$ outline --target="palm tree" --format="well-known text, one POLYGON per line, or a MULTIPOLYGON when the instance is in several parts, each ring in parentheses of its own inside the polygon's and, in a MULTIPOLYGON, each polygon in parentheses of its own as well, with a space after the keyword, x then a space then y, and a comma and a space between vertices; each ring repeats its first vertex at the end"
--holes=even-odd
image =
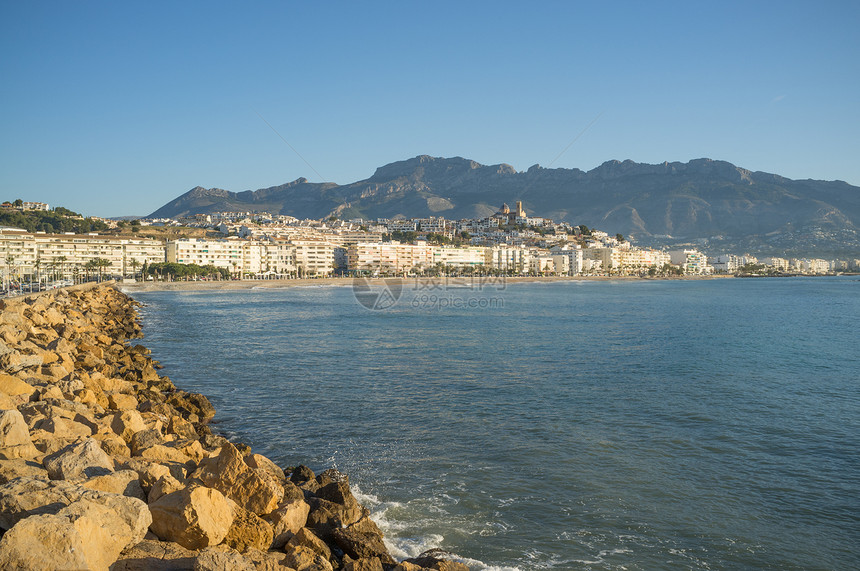
POLYGON ((102 258, 97 258, 97 265, 99 273, 99 281, 101 281, 103 274, 104 268, 109 268, 112 264, 109 260, 102 258))
POLYGON ((34 277, 37 282, 41 285, 41 279, 39 275, 39 269, 41 264, 41 260, 38 258, 34 261, 33 265, 34 271, 34 277))
POLYGON ((65 280, 65 262, 67 261, 67 257, 63 255, 54 258, 55 264, 59 264, 60 272, 60 277, 65 280))
POLYGON ((137 271, 137 267, 139 267, 141 263, 136 260, 137 259, 132 258, 129 263, 131 266, 133 271, 132 276, 133 279, 136 279, 137 271))

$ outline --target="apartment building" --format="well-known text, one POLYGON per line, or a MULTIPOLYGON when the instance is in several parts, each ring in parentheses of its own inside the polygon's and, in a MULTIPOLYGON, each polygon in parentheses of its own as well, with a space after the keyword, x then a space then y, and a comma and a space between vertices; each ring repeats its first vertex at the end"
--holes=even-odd
POLYGON ((590 260, 598 264, 588 264, 593 268, 598 266, 604 271, 615 271, 620 269, 622 261, 622 250, 618 248, 601 246, 596 246, 583 249, 583 261, 590 260))
POLYGON ((180 239, 167 242, 166 249, 166 262, 185 264, 195 264, 201 266, 213 265, 217 268, 225 268, 232 274, 240 275, 245 271, 244 242, 234 237, 214 240, 208 239, 180 239))
POLYGON ((424 243, 416 244, 404 244, 397 242, 361 242, 349 245, 347 252, 347 267, 350 271, 374 273, 393 273, 397 274, 414 271, 420 272, 434 265, 434 252, 438 247, 424 243))
POLYGON ((659 269, 671 261, 669 254, 658 250, 642 249, 627 249, 621 250, 620 259, 620 268, 623 273, 638 273, 653 267, 659 269))
POLYGON ((464 267, 470 267, 483 266, 485 262, 485 254, 486 248, 478 246, 460 247, 443 247, 436 247, 433 252, 434 258, 434 265, 438 263, 443 266, 464 267))
POLYGON ((712 273, 714 268, 708 265, 706 256, 697 250, 688 250, 674 250, 669 252, 671 263, 682 267, 685 273, 692 274, 707 274, 712 273))
POLYGON ((337 266, 336 261, 336 250, 339 246, 337 244, 324 240, 296 239, 291 239, 291 243, 295 249, 295 257, 297 269, 300 275, 309 276, 327 276, 332 274, 337 266))
POLYGON ((485 262, 490 268, 507 273, 517 273, 524 274, 529 272, 531 254, 528 248, 521 246, 514 246, 500 245, 486 249, 485 262))
POLYGON ((442 234, 446 229, 446 220, 442 217, 429 217, 431 218, 419 219, 417 221, 419 230, 423 232, 442 234))
POLYGON ((6 267, 6 274, 21 277, 50 273, 70 278, 83 272, 83 267, 93 259, 107 260, 110 264, 102 269, 103 274, 121 276, 132 274, 146 263, 161 262, 165 261, 165 248, 163 243, 157 240, 134 238, 125 238, 95 235, 29 233, 21 230, 4 228, 0 232, 0 259, 6 267))

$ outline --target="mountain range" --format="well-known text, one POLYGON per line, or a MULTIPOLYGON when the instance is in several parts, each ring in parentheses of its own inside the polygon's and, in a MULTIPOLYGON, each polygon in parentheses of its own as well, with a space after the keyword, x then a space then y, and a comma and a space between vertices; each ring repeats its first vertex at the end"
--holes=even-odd
POLYGON ((641 245, 672 246, 687 244, 757 252, 768 255, 827 255, 860 257, 860 188, 840 181, 793 180, 774 174, 750 171, 727 162, 708 159, 650 164, 611 160, 589 171, 535 166, 519 172, 508 164, 484 165, 462 157, 440 158, 424 155, 379 167, 371 178, 349 184, 312 183, 303 178, 282 185, 253 191, 236 192, 196 187, 156 210, 149 217, 158 218, 224 211, 256 211, 318 219, 334 215, 342 219, 444 216, 449 219, 478 218, 493 214, 503 202, 521 200, 528 214, 624 234, 641 245))

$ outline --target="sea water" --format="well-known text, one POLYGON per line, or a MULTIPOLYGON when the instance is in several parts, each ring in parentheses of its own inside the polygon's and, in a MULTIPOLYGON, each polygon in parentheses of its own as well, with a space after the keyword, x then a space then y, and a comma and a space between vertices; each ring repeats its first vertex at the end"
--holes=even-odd
POLYGON ((443 283, 432 293, 405 287, 393 306, 371 311, 357 301, 350 287, 204 292, 140 292, 146 344, 178 387, 207 394, 217 409, 214 428, 286 466, 305 464, 318 471, 331 467, 342 469, 385 533, 391 553, 401 559, 434 547, 445 549, 476 569, 860 569, 860 280, 845 278, 814 278, 522 283, 448 289, 443 283))

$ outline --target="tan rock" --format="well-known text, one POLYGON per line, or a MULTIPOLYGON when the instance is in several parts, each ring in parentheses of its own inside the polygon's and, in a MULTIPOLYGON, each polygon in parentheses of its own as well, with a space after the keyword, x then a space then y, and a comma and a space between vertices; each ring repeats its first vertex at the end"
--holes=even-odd
POLYGON ((137 472, 130 470, 122 470, 109 474, 93 477, 81 482, 82 486, 88 489, 118 494, 139 499, 145 502, 147 499, 140 484, 137 472))
POLYGON ((250 547, 262 550, 267 549, 272 544, 273 534, 272 526, 254 513, 237 506, 233 523, 224 540, 224 544, 241 552, 250 547))
POLYGON ((137 432, 133 434, 129 444, 132 452, 132 455, 137 456, 145 449, 164 442, 164 438, 160 431, 153 429, 145 429, 137 432))
POLYGON ((39 515, 30 517, 20 523, 4 534, 0 542, 0 569, 16 570, 49 571, 57 569, 94 569, 93 562, 88 560, 83 537, 80 530, 66 517, 58 515, 39 515))
POLYGON ((121 437, 127 442, 130 442, 132 435, 137 432, 147 428, 140 413, 135 410, 128 410, 115 413, 110 425, 113 431, 121 437))
POLYGON ((9 529, 22 519, 35 515, 48 514, 55 514, 61 509, 77 501, 84 499, 107 504, 113 501, 120 495, 87 489, 79 482, 45 480, 45 478, 19 477, 0 486, 0 528, 9 529))
POLYGON ((139 500, 111 495, 96 500, 82 499, 60 510, 54 515, 36 515, 19 522, 7 532, 0 541, 0 569, 80 569, 107 570, 125 548, 142 540, 151 519, 145 504, 139 500))
POLYGON ((189 440, 184 439, 180 440, 176 440, 166 444, 169 447, 177 450, 190 458, 196 463, 202 460, 207 455, 199 441, 200 440, 189 440))
POLYGON ((172 571, 193 569, 197 553, 172 542, 168 542, 145 539, 137 544, 126 549, 120 556, 116 563, 111 567, 111 571, 172 571))
POLYGON ((20 403, 27 402, 36 391, 34 387, 18 378, 5 373, 0 373, 0 393, 4 393, 12 397, 21 397, 20 403))
POLYGON ((341 571, 383 571, 382 563, 378 558, 372 557, 374 558, 362 558, 355 560, 350 560, 342 566, 341 571))
POLYGON ((196 464, 190 457, 175 448, 161 444, 157 444, 144 449, 140 451, 140 457, 160 463, 166 463, 168 462, 186 465, 193 468, 196 464))
POLYGON ((17 458, 19 459, 0 459, 0 485, 5 484, 17 478, 29 478, 45 480, 49 480, 47 472, 40 462, 17 458))
POLYGON ((249 467, 263 470, 274 478, 280 485, 284 485, 287 480, 283 469, 278 466, 275 462, 264 456, 259 454, 249 454, 244 457, 245 462, 249 467))
POLYGON ((244 461, 242 455, 232 443, 226 443, 216 455, 202 459, 194 475, 206 485, 219 490, 241 506, 259 515, 266 514, 276 509, 283 496, 283 489, 273 483, 271 478, 262 470, 250 468, 244 461))
POLYGON ((18 404, 17 399, 15 400, 6 393, 0 392, 0 410, 9 410, 17 408, 18 404))
POLYGON ((108 405, 111 410, 120 410, 124 411, 129 410, 136 410, 138 403, 137 399, 133 395, 120 393, 110 393, 108 396, 108 405))
POLYGON ((64 321, 64 315, 55 307, 49 307, 41 313, 47 325, 53 327, 60 324, 64 321))
POLYGON ((102 449, 97 440, 89 438, 83 442, 68 446, 55 453, 44 457, 43 464, 48 472, 50 478, 54 480, 67 480, 82 477, 91 477, 108 474, 114 471, 114 463, 102 449))
POLYGON ((98 440, 103 450, 110 456, 118 456, 129 457, 131 456, 131 452, 125 441, 119 436, 112 432, 108 433, 97 433, 93 435, 94 439, 98 440))
POLYGON ((52 384, 40 387, 37 391, 38 400, 42 400, 55 399, 59 400, 64 398, 62 390, 57 386, 52 384))
POLYGON ((44 419, 37 422, 34 427, 34 430, 42 430, 52 435, 56 438, 68 439, 83 438, 91 436, 93 432, 92 427, 82 423, 59 416, 44 419))
POLYGON ((22 414, 17 410, 0 410, 0 459, 7 459, 20 458, 31 459, 39 455, 39 451, 35 447, 31 439, 27 425, 22 414))
POLYGON ((149 506, 153 519, 151 530, 161 539, 175 542, 189 549, 199 549, 220 543, 226 536, 233 522, 234 516, 234 504, 217 490, 201 486, 192 486, 163 496, 149 506))
POLYGON ((258 571, 288 571, 288 568, 282 563, 286 556, 283 552, 261 550, 254 548, 247 548, 241 553, 254 567, 258 571))
POLYGON ((254 565, 241 554, 233 549, 223 546, 216 547, 208 547, 200 551, 194 564, 194 571, 222 571, 228 569, 232 571, 255 571, 254 565))
POLYGON ((277 509, 265 516, 265 519, 270 522, 273 528, 273 541, 271 545, 271 549, 282 549, 287 542, 301 529, 306 526, 310 506, 303 500, 293 500, 279 505, 277 509))
POLYGON ((6 371, 12 373, 26 369, 38 367, 42 366, 42 357, 38 355, 26 355, 16 352, 10 352, 0 357, 0 366, 6 371))
POLYGON ((43 366, 42 371, 43 374, 57 380, 67 378, 72 371, 73 370, 66 366, 62 360, 58 359, 58 362, 47 366, 43 366))
POLYGON ((187 471, 186 466, 174 463, 164 464, 138 457, 118 460, 117 465, 118 469, 131 469, 138 473, 140 482, 143 489, 148 494, 157 481, 163 476, 168 475, 181 482, 185 480, 187 476, 187 471))
POLYGON ((169 421, 167 429, 168 433, 177 435, 185 439, 195 439, 199 438, 197 433, 192 423, 191 423, 179 416, 172 416, 169 421))
POLYGON ((285 546, 285 551, 299 547, 303 547, 308 548, 321 555, 326 559, 331 559, 331 550, 325 542, 311 530, 307 528, 300 528, 285 546))
POLYGON ((283 560, 282 564, 298 571, 333 571, 331 563, 324 557, 312 549, 303 546, 291 547, 286 547, 286 556, 283 560))
POLYGON ((160 477, 151 487, 148 494, 148 503, 153 503, 163 496, 183 489, 187 486, 168 473, 160 477))

